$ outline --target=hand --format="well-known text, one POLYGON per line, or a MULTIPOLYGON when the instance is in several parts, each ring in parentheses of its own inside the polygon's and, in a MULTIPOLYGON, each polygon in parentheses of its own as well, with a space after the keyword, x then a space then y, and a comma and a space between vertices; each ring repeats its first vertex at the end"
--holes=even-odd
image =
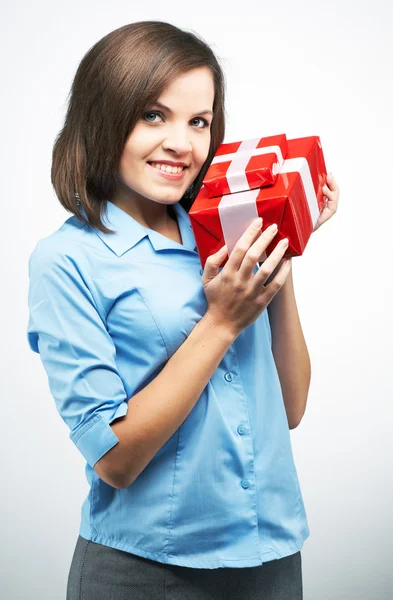
POLYGON ((325 197, 325 205, 320 214, 317 222, 314 228, 314 232, 324 223, 332 217, 337 211, 339 197, 340 191, 338 186, 331 172, 327 176, 327 185, 325 184, 322 189, 324 193, 325 197))
POLYGON ((257 228, 251 224, 237 242, 221 272, 217 271, 227 255, 227 246, 207 258, 202 281, 208 303, 208 308, 205 314, 205 319, 215 326, 221 326, 232 333, 235 339, 242 330, 256 320, 283 285, 291 269, 291 260, 284 262, 269 285, 264 285, 282 258, 288 246, 288 241, 278 243, 254 276, 253 270, 266 248, 272 241, 277 232, 271 225, 261 233, 261 225, 257 228))

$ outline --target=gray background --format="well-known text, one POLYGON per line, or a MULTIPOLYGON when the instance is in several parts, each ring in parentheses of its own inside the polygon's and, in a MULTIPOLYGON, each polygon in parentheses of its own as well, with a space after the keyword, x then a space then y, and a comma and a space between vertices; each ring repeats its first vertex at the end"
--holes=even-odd
POLYGON ((305 600, 387 600, 392 598, 392 388, 392 205, 393 10, 391 2, 333 1, 228 2, 168 3, 151 0, 143 10, 129 1, 75 0, 61 2, 4 1, 1 6, 2 83, 1 112, 3 142, 1 146, 2 190, 1 276, 2 363, 1 392, 2 406, 1 581, 0 596, 6 600, 60 600, 65 598, 66 581, 79 527, 81 505, 89 488, 84 475, 84 460, 68 437, 69 430, 57 414, 40 359, 27 347, 27 260, 37 241, 58 228, 69 215, 58 203, 49 181, 53 140, 63 124, 67 97, 74 73, 83 55, 98 39, 123 24, 146 19, 161 19, 200 33, 222 59, 228 82, 228 115, 226 142, 285 132, 289 138, 320 134, 327 165, 342 188, 338 214, 312 236, 302 257, 293 258, 293 273, 298 308, 312 363, 312 377, 306 414, 291 436, 311 533, 302 550, 305 600))

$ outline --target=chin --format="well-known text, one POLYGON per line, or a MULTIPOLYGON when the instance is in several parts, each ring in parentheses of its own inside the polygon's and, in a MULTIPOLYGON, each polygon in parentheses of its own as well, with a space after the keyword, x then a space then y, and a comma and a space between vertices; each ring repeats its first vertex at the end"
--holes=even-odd
POLYGON ((152 201, 156 202, 160 204, 167 205, 175 204, 177 202, 182 198, 184 193, 183 192, 180 196, 179 194, 173 195, 175 194, 168 196, 169 195, 162 196, 164 195, 155 194, 147 195, 146 198, 152 201))
POLYGON ((151 198, 160 201, 159 198, 163 202, 167 201, 168 202, 175 202, 181 199, 183 196, 187 188, 183 190, 178 189, 169 192, 168 190, 163 190, 159 193, 152 195, 151 198))

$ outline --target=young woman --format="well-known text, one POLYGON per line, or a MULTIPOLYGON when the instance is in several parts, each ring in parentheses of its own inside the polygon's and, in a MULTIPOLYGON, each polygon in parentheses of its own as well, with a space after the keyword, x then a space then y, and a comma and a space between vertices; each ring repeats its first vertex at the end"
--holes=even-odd
MULTIPOLYGON (((81 61, 73 83, 65 123, 53 149, 52 182, 60 202, 72 214, 56 232, 39 241, 30 258, 28 343, 40 354, 57 409, 70 430, 70 437, 85 459, 89 493, 83 504, 80 529, 68 577, 67 600, 169 599, 174 600, 215 598, 295 600, 302 598, 301 547, 310 533, 291 449, 289 430, 298 425, 304 413, 310 377, 309 359, 296 308, 291 277, 291 261, 281 261, 287 245, 280 243, 258 271, 257 262, 277 231, 255 222, 246 230, 223 267, 227 247, 210 256, 202 271, 188 212, 216 150, 224 140, 224 75, 210 47, 199 37, 165 22, 147 21, 120 27, 95 44, 81 61)), ((320 215, 318 226, 336 211, 339 190, 331 176, 325 190, 328 205, 320 215)))

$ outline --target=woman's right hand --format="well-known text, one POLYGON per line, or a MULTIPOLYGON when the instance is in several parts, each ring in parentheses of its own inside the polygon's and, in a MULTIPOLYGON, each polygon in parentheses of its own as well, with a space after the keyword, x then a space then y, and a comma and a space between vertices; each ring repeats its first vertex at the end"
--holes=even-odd
POLYGON ((288 246, 288 240, 282 240, 274 249, 255 275, 252 272, 267 246, 271 243, 278 230, 271 225, 261 233, 262 222, 257 227, 252 223, 238 240, 225 265, 218 274, 220 266, 227 255, 227 245, 223 246, 218 252, 209 256, 206 261, 202 281, 208 303, 208 308, 205 314, 205 318, 214 325, 223 326, 228 329, 237 337, 241 331, 257 319, 283 285, 291 269, 291 260, 284 261, 273 280, 266 287, 264 284, 275 269, 282 258, 288 246))

